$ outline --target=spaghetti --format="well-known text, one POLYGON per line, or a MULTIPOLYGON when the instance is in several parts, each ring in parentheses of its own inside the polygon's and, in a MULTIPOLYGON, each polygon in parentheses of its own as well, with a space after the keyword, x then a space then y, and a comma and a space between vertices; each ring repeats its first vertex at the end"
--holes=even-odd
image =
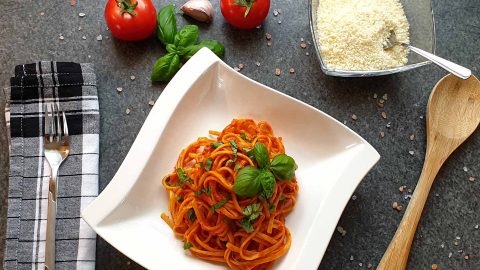
POLYGON ((234 119, 222 132, 210 131, 210 135, 217 136, 216 140, 204 137, 200 138, 182 151, 175 166, 175 170, 163 178, 163 185, 169 194, 169 202, 168 207, 172 217, 163 212, 161 217, 184 242, 184 248, 189 250, 193 255, 208 261, 225 263, 232 269, 270 269, 275 261, 289 251, 292 236, 285 224, 285 215, 295 207, 298 185, 293 173, 290 179, 279 179, 274 168, 275 156, 291 157, 286 156, 281 137, 275 137, 271 126, 266 122, 255 123, 252 119, 234 119), (271 192, 262 181, 263 191, 249 197, 239 196, 234 188, 241 172, 245 175, 250 171, 254 173, 253 181, 260 181, 260 157, 256 156, 257 147, 268 151, 266 165, 261 172, 265 174, 275 176, 271 192))

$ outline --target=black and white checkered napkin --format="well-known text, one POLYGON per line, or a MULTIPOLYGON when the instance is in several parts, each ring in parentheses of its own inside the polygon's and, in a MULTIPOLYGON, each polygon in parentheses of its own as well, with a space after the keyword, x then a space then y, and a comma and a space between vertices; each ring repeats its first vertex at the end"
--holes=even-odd
POLYGON ((8 103, 6 107, 7 125, 10 129, 10 167, 6 245, 4 269, 44 269, 48 187, 50 171, 43 153, 43 112, 45 103, 56 103, 60 109, 65 111, 70 135, 70 154, 59 169, 56 235, 56 269, 95 269, 96 234, 81 218, 79 213, 98 195, 99 135, 99 110, 95 76, 92 64, 80 64, 68 62, 39 62, 15 67, 15 76, 10 79, 11 87, 6 89, 8 103))

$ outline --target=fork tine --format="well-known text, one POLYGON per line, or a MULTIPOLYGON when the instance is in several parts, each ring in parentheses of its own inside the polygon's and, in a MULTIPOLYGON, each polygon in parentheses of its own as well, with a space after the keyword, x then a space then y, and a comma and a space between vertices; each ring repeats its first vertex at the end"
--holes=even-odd
POLYGON ((62 130, 60 116, 60 111, 57 103, 53 106, 55 107, 56 117, 56 132, 57 138, 56 136, 57 141, 61 141, 62 137, 62 130))
POLYGON ((65 136, 68 136, 69 135, 68 131, 68 127, 66 119, 65 113, 66 112, 62 111, 63 125, 63 132, 65 136))

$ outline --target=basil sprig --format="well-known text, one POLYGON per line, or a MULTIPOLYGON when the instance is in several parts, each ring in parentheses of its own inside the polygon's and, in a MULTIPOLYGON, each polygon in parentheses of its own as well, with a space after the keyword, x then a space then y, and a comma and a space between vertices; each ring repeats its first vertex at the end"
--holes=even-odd
POLYGON ((157 16, 157 37, 166 47, 168 54, 158 59, 154 65, 151 76, 151 81, 160 81, 167 82, 174 76, 179 69, 181 60, 184 62, 188 61, 194 54, 204 47, 208 48, 214 52, 219 57, 223 58, 225 51, 224 46, 219 42, 215 40, 205 40, 198 42, 199 30, 198 26, 194 25, 187 25, 178 31, 175 14, 175 7, 171 4, 161 8, 157 16))
POLYGON ((270 159, 268 150, 263 143, 257 142, 252 150, 253 156, 257 162, 258 168, 253 166, 248 166, 244 167, 238 171, 233 188, 234 191, 237 195, 245 197, 252 197, 261 192, 264 197, 268 199, 274 194, 276 182, 275 179, 285 181, 293 179, 295 175, 295 171, 296 167, 294 159, 288 155, 282 154, 276 155, 270 163, 270 159))

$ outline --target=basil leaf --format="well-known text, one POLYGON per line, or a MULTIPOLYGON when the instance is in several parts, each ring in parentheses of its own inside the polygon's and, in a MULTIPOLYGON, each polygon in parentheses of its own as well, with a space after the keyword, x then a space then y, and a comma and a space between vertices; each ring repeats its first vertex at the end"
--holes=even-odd
POLYGON ((249 216, 256 212, 258 212, 260 208, 260 204, 256 203, 258 204, 253 204, 249 205, 242 210, 242 212, 245 216, 249 216))
POLYGON ((243 218, 240 222, 240 226, 248 233, 250 233, 254 231, 254 229, 252 225, 250 220, 247 218, 243 218))
POLYGON ((193 247, 193 244, 190 242, 185 242, 184 245, 184 250, 187 250, 193 247))
POLYGON ((231 198, 230 193, 227 198, 223 200, 218 202, 211 207, 211 211, 213 211, 213 212, 218 209, 224 206, 231 198))
POLYGON ((286 198, 285 195, 282 194, 280 197, 279 201, 282 202, 284 202, 286 198))
POLYGON ((225 166, 228 166, 235 161, 231 160, 233 159, 231 159, 227 160, 227 162, 225 164, 225 166))
POLYGON ((249 140, 244 132, 240 133, 240 136, 244 141, 251 142, 251 140, 249 140))
POLYGON ((160 10, 157 16, 157 36, 160 41, 165 45, 170 44, 174 44, 175 38, 177 31, 176 19, 175 14, 175 9, 173 5, 167 5, 160 10))
POLYGON ((182 169, 183 168, 177 168, 176 170, 179 180, 181 183, 185 182, 188 176, 187 175, 182 169))
POLYGON ((175 35, 174 44, 178 47, 184 47, 184 48, 195 44, 197 41, 199 33, 199 29, 198 26, 194 25, 186 25, 175 35))
POLYGON ((211 191, 210 187, 205 188, 200 190, 195 191, 194 194, 195 196, 199 196, 203 193, 206 193, 207 195, 211 195, 211 191))
POLYGON ((220 142, 211 143, 211 147, 215 149, 224 144, 223 143, 223 142, 220 141, 220 142))
POLYGON ((240 169, 242 167, 238 164, 237 163, 234 167, 234 171, 236 171, 240 169))
POLYGON ((262 170, 258 176, 258 180, 261 184, 263 191, 263 193, 268 200, 273 194, 275 190, 275 178, 273 174, 270 171, 266 170, 262 170))
POLYGON ((175 197, 178 202, 182 202, 185 200, 183 198, 177 195, 176 197, 175 197))
POLYGON ((275 156, 272 161, 270 167, 271 170, 277 179, 282 180, 292 180, 295 175, 295 162, 293 158, 287 155, 283 154, 278 154, 280 155, 275 156))
POLYGON ((208 158, 205 163, 205 169, 206 171, 210 171, 212 166, 213 160, 212 158, 208 158))
POLYGON ((196 215, 194 209, 192 208, 190 208, 187 215, 189 220, 192 222, 196 219, 196 215))
POLYGON ((189 46, 189 47, 185 48, 186 51, 184 56, 187 60, 189 59, 197 52, 202 48, 205 47, 209 49, 217 55, 218 57, 223 58, 225 53, 225 49, 223 45, 219 42, 215 40, 204 40, 199 43, 199 44, 189 46))
POLYGON ((188 176, 182 169, 183 168, 177 168, 176 170, 179 180, 180 183, 182 184, 186 182, 193 183, 193 180, 190 178, 188 176))
POLYGON ((258 167, 262 169, 264 168, 268 168, 268 167, 270 163, 270 159, 268 151, 266 147, 263 143, 257 142, 254 147, 253 152, 256 162, 257 160, 258 167))
POLYGON ((235 163, 238 157, 238 147, 235 141, 234 140, 230 140, 229 142, 234 155, 233 163, 234 161, 235 163))
POLYGON ((166 47, 167 52, 172 53, 178 54, 179 53, 177 47, 173 44, 167 44, 166 47))
POLYGON ((180 67, 180 59, 178 55, 174 53, 168 53, 162 57, 157 60, 153 67, 151 78, 152 81, 163 81, 165 82, 170 80, 176 73, 180 67))
POLYGON ((272 213, 275 211, 276 207, 276 205, 274 204, 270 204, 269 207, 269 212, 272 213))
POLYGON ((245 197, 251 197, 255 196, 259 192, 260 192, 262 188, 261 184, 257 178, 261 172, 255 167, 251 166, 246 166, 239 171, 236 176, 235 182, 233 188, 234 191, 237 195, 245 197))
POLYGON ((260 204, 253 204, 249 205, 242 210, 242 213, 247 217, 249 221, 253 221, 257 218, 262 215, 262 212, 260 210, 260 204))

